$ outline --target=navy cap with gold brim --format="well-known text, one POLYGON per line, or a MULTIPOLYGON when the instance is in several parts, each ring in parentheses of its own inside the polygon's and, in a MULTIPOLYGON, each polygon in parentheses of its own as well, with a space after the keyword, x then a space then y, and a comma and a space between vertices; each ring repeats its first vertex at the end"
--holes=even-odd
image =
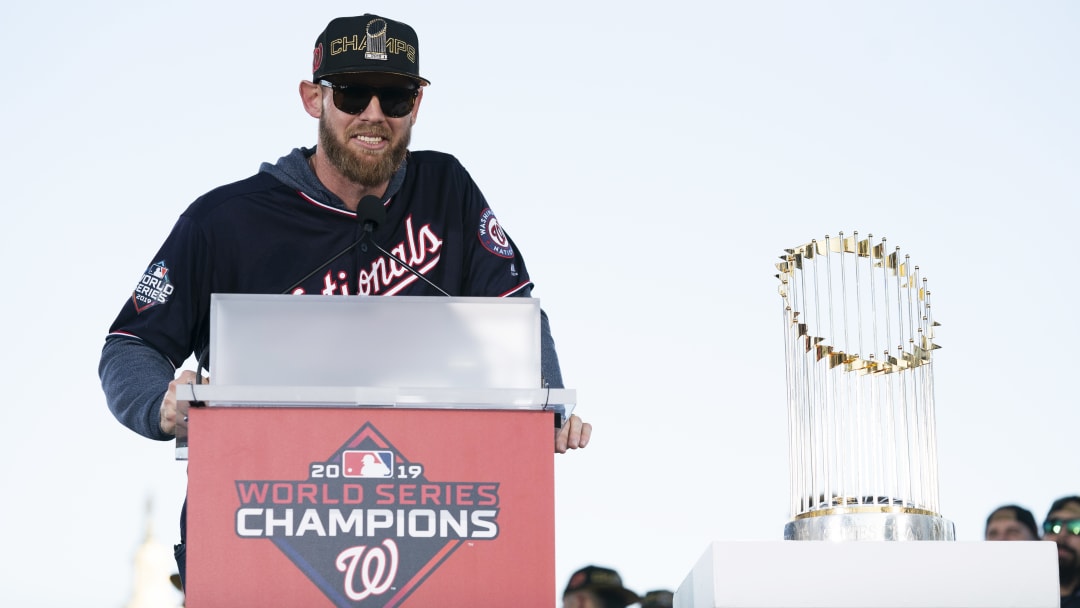
POLYGON ((371 14, 355 17, 342 17, 332 20, 316 40, 313 55, 313 82, 339 75, 382 74, 403 76, 415 81, 421 86, 430 85, 430 81, 419 75, 418 58, 418 38, 413 28, 403 23, 371 14))

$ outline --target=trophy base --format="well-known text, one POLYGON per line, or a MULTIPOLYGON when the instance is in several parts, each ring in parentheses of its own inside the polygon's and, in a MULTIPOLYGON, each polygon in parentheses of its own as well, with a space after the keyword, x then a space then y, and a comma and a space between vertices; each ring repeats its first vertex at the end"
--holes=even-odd
POLYGON ((903 507, 860 506, 831 508, 801 514, 785 526, 784 540, 867 541, 893 541, 926 540, 955 541, 955 529, 953 523, 937 514, 926 510, 903 507))
POLYGON ((826 542, 750 541, 712 541, 676 590, 674 608, 775 608, 779 607, 824 608, 850 607, 867 608, 1060 608, 1056 545, 1037 541, 1013 542, 976 541, 936 542, 826 542))

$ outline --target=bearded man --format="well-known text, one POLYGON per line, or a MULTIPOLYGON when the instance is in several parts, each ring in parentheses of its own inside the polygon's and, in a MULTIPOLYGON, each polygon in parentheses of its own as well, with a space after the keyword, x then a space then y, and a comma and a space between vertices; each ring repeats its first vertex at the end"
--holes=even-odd
MULTIPOLYGON (((414 29, 403 23, 371 14, 333 19, 315 41, 311 79, 300 82, 299 91, 304 110, 318 121, 318 146, 296 149, 274 163, 264 163, 256 175, 212 190, 189 205, 152 259, 109 330, 98 366, 109 408, 120 422, 147 438, 164 441, 174 438, 178 422, 176 386, 197 382, 209 349, 210 303, 212 293, 498 297, 530 297, 533 284, 519 249, 502 228, 480 190, 456 158, 442 152, 411 152, 408 145, 429 80, 420 76, 418 41, 414 29), (193 354, 200 363, 197 370, 177 371, 193 354)), ((541 312, 541 384, 561 389, 562 379, 546 316, 541 312)), ((571 415, 553 435, 556 453, 586 446, 592 426, 571 415)), ((183 580, 186 561, 186 502, 175 556, 183 580)), ((239 86, 233 78, 225 86, 239 86)))

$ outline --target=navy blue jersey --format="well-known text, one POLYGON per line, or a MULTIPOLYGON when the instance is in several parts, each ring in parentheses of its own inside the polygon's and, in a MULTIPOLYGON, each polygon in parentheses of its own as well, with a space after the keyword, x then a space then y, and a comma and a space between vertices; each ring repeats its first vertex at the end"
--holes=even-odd
MULTIPOLYGON (((111 334, 136 336, 161 352, 177 367, 194 352, 201 353, 208 345, 210 294, 215 293, 281 293, 360 238, 363 229, 354 214, 287 185, 266 171, 214 190, 196 200, 181 216, 109 330, 111 334)), ((383 203, 388 216, 370 236, 376 243, 406 262, 451 295, 500 297, 528 291, 532 286, 522 257, 497 221, 482 194, 465 169, 453 156, 435 152, 414 152, 409 154, 403 184, 383 203)), ((315 295, 440 295, 437 291, 372 246, 356 247, 307 279, 291 293, 315 295)))

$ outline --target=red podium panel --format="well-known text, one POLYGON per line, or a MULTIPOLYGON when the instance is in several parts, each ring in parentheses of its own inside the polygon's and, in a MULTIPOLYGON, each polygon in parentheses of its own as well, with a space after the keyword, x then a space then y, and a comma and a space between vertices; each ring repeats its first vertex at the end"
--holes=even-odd
POLYGON ((499 410, 279 407, 212 407, 190 409, 186 598, 188 608, 266 606, 418 607, 534 606, 548 608, 554 604, 553 413, 533 410, 499 410))

